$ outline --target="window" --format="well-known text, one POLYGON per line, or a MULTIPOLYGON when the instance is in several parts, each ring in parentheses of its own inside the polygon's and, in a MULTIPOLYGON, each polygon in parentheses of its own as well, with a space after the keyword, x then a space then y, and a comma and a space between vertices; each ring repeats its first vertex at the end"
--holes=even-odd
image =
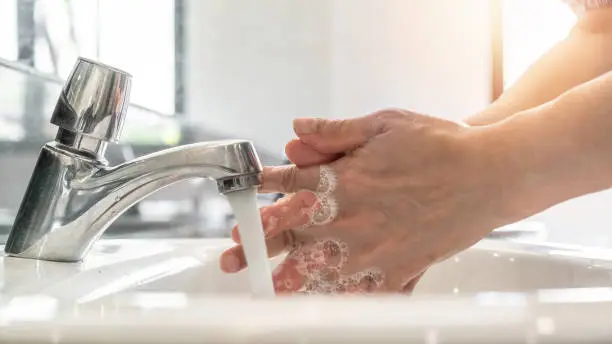
POLYGON ((555 44, 564 38, 576 21, 576 17, 569 7, 559 0, 503 0, 502 9, 503 73, 503 88, 506 89, 514 83, 526 70, 533 63, 555 44))
POLYGON ((182 88, 177 83, 177 57, 182 59, 182 54, 177 54, 177 40, 176 33, 177 9, 182 0, 124 0, 118 1, 86 0, 1 0, 0 5, 0 58, 15 60, 29 65, 42 72, 54 74, 61 78, 67 77, 77 57, 82 56, 94 59, 128 71, 134 76, 131 99, 135 103, 163 113, 174 114, 177 109, 177 91, 182 88))
POLYGON ((0 57, 9 60, 17 60, 17 54, 17 0, 2 0, 0 3, 0 57))

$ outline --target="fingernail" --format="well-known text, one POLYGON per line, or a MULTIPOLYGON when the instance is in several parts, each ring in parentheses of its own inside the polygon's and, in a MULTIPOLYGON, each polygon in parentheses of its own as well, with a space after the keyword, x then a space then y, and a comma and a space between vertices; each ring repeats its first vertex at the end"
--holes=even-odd
POLYGON ((295 133, 299 135, 304 134, 311 134, 315 132, 316 132, 316 126, 317 120, 314 118, 299 118, 294 121, 294 129, 295 133))
POLYGON ((232 273, 233 272, 237 272, 239 268, 239 262, 238 258, 234 255, 233 254, 229 254, 229 255, 224 256, 222 262, 222 267, 224 271, 232 273))

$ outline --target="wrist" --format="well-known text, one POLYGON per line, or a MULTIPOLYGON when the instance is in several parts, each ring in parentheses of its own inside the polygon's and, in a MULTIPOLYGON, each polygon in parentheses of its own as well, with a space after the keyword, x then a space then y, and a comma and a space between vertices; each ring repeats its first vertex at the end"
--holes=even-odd
POLYGON ((466 137, 479 164, 479 170, 484 171, 481 176, 483 185, 488 186, 487 192, 497 211, 498 225, 509 224, 533 215, 569 198, 576 192, 571 186, 564 184, 567 172, 570 167, 566 155, 577 150, 569 140, 560 140, 551 137, 553 133, 546 133, 544 119, 537 114, 546 110, 544 105, 518 114, 495 124, 471 128, 466 137))
POLYGON ((508 221, 513 222, 528 217, 567 200, 590 193, 606 189, 612 184, 612 148, 607 134, 609 130, 601 127, 603 123, 586 118, 583 97, 570 94, 540 106, 517 114, 503 121, 489 126, 478 128, 474 131, 474 141, 480 148, 484 163, 491 172, 500 176, 496 179, 501 197, 499 207, 508 221))
POLYGON ((525 184, 526 172, 525 160, 519 158, 518 149, 513 143, 509 132, 501 133, 505 129, 495 125, 472 127, 465 132, 465 141, 468 148, 472 170, 472 184, 481 189, 480 193, 484 194, 488 202, 491 220, 491 229, 515 222, 528 216, 530 206, 521 200, 523 192, 519 192, 517 186, 525 184), (508 135, 504 137, 500 135, 508 135))

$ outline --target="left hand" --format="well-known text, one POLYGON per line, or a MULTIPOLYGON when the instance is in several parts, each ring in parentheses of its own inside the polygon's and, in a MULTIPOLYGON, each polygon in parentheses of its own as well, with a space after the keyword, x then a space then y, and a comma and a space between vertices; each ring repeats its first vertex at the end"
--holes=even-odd
MULTIPOLYGON (((262 191, 293 193, 261 211, 270 256, 278 255, 290 246, 290 252, 274 273, 275 287, 280 292, 296 291, 332 293, 349 292, 377 292, 400 291, 413 288, 418 277, 432 264, 474 244, 494 228, 509 221, 498 189, 507 178, 490 165, 490 155, 483 153, 483 145, 478 140, 479 135, 470 135, 470 129, 456 123, 399 110, 390 110, 355 119, 338 121, 305 119, 295 121, 295 131, 300 139, 287 145, 287 153, 296 166, 264 168, 262 191), (328 164, 337 179, 337 187, 324 197, 318 195, 320 180, 320 164, 328 164), (337 204, 337 216, 313 222, 313 216, 328 215, 333 206, 337 204), (332 207, 324 208, 328 200, 332 207)), ((246 263, 241 246, 237 245, 222 254, 221 265, 226 272, 234 272, 246 268, 246 263)), ((239 244, 239 237, 235 228, 232 236, 239 244)))

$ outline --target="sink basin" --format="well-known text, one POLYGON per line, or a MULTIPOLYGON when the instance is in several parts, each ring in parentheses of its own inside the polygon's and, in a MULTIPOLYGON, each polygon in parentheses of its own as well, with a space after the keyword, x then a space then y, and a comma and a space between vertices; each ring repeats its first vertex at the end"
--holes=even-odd
POLYGON ((82 263, 67 263, 32 260, 2 256, 0 259, 4 284, 2 288, 3 295, 44 294, 59 300, 74 302, 81 304, 122 293, 139 291, 178 292, 189 294, 217 294, 248 293, 249 287, 246 271, 236 274, 225 274, 218 268, 218 256, 223 248, 231 246, 231 242, 226 239, 147 239, 141 240, 129 239, 99 240, 82 263))
MULTIPOLYGON (((277 342, 281 343, 393 342, 462 343, 515 342, 519 343, 612 341, 609 316, 612 312, 612 255, 610 251, 496 240, 484 240, 473 247, 430 268, 418 285, 413 295, 355 296, 340 297, 284 296, 269 300, 254 299, 250 296, 247 272, 227 275, 220 271, 217 259, 220 251, 232 244, 228 239, 172 239, 120 240, 100 240, 84 262, 68 264, 0 256, 0 342, 131 343, 244 343, 277 342)), ((273 266, 280 262, 280 257, 272 261, 273 266)))

